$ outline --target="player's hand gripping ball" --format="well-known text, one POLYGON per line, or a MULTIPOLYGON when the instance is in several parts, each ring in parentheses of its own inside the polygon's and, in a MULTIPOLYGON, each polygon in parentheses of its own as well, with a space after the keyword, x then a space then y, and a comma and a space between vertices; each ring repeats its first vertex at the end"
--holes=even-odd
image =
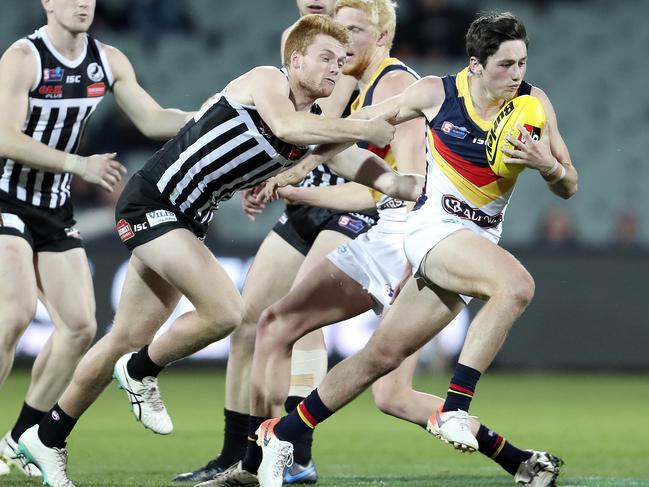
POLYGON ((507 133, 522 141, 521 132, 516 128, 519 124, 523 126, 534 140, 540 140, 546 121, 546 114, 540 101, 535 97, 528 95, 523 95, 512 99, 505 104, 497 114, 487 135, 486 149, 487 159, 494 173, 505 178, 515 178, 526 166, 519 164, 505 164, 502 159, 507 156, 501 151, 503 147, 512 149, 512 145, 506 139, 507 133))

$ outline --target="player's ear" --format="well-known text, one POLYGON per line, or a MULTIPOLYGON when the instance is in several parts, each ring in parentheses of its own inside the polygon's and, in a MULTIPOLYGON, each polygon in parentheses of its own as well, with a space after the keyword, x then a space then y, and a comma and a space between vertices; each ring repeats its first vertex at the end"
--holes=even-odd
POLYGON ((376 42, 377 46, 383 47, 383 46, 387 45, 388 39, 388 32, 386 31, 382 31, 384 32, 380 32, 376 42))
POLYGON ((482 73, 483 67, 479 60, 474 56, 471 56, 469 60, 469 70, 472 74, 476 76, 480 76, 482 73))
POLYGON ((290 60, 290 66, 295 69, 299 69, 301 65, 302 57, 302 56, 298 51, 294 51, 291 53, 290 60))

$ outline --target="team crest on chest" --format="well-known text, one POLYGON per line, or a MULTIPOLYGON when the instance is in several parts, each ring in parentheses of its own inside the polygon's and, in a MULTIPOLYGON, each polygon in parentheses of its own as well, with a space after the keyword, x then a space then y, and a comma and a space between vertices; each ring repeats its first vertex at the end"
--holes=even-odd
POLYGON ((102 67, 98 63, 94 62, 89 64, 87 68, 87 74, 90 80, 94 82, 100 82, 104 77, 104 73, 102 67))
POLYGON ((467 128, 454 125, 451 121, 445 121, 442 123, 441 130, 442 132, 456 138, 461 139, 465 139, 465 138, 469 132, 467 128))

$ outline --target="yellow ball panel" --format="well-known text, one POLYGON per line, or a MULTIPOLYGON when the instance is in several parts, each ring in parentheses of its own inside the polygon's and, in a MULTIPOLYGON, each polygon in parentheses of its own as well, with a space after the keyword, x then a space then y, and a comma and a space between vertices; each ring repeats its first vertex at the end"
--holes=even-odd
POLYGON ((504 178, 515 178, 526 166, 515 164, 505 164, 502 159, 508 156, 502 152, 502 147, 512 148, 512 146, 506 139, 507 133, 521 141, 521 132, 516 128, 519 124, 524 126, 534 140, 539 140, 546 122, 546 114, 540 101, 535 97, 528 95, 522 95, 507 102, 501 109, 496 116, 488 133, 486 147, 487 159, 494 173, 504 178))

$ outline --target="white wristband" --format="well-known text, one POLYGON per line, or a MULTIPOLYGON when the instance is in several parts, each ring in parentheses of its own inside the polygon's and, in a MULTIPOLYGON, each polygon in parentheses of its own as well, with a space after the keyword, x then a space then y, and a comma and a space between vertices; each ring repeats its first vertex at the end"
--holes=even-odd
POLYGON ((64 160, 63 171, 71 173, 82 176, 85 172, 86 166, 85 158, 81 156, 74 154, 67 153, 64 160))
POLYGON ((560 171, 558 176, 553 178, 554 179, 546 179, 547 184, 554 184, 559 182, 564 179, 566 175, 566 171, 563 165, 560 165, 560 171))
POLYGON ((554 163, 550 169, 546 171, 541 171, 541 174, 544 178, 555 172, 560 163, 558 161, 555 157, 554 162, 554 163))

